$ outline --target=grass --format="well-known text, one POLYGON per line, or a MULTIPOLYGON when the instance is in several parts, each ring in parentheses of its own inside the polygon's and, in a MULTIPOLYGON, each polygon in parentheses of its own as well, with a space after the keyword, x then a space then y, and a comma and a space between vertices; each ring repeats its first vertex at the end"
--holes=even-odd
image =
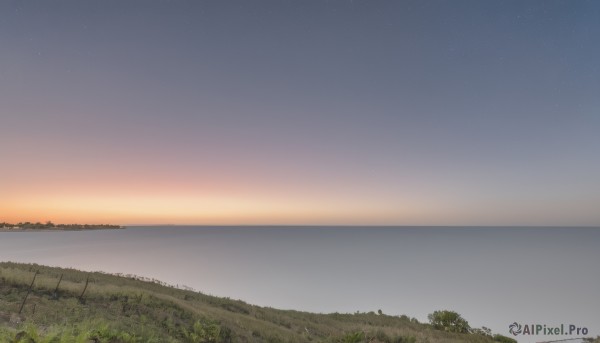
POLYGON ((238 300, 215 297, 192 291, 170 287, 155 280, 147 280, 132 276, 120 276, 27 264, 5 262, 0 264, 0 342, 58 343, 99 342, 123 343, 136 342, 357 342, 416 343, 493 342, 492 337, 475 334, 462 334, 440 331, 427 324, 423 324, 404 316, 391 316, 372 312, 348 314, 319 314, 254 306, 238 300), (40 271, 21 313, 18 313, 36 271, 40 271), (84 295, 80 298, 88 278, 89 284, 84 295), (62 274, 58 292, 54 292, 62 274))

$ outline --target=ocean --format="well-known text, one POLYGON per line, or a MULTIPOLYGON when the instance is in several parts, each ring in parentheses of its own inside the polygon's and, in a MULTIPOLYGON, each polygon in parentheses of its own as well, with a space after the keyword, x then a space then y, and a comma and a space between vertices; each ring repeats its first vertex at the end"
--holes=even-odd
MULTIPOLYGON (((89 271, 130 274, 153 278, 181 287, 190 287, 203 293, 239 299, 261 306, 317 312, 362 312, 382 310, 386 314, 404 314, 426 322, 428 313, 445 309, 457 311, 474 327, 485 326, 500 334, 509 335, 509 325, 513 323, 554 325, 571 324, 588 328, 591 336, 600 334, 600 298, 597 293, 600 282, 600 228, 513 227, 260 227, 156 226, 152 227, 129 227, 124 230, 49 232, 0 232, 0 260, 68 267, 89 271)), ((544 336, 519 337, 519 342, 536 342, 546 340, 544 336)))

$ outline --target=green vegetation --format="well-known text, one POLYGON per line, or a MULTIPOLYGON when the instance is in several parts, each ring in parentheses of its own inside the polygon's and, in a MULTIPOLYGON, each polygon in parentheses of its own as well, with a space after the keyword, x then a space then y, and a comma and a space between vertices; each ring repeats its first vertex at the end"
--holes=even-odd
POLYGON ((22 222, 15 224, 8 223, 4 222, 0 222, 0 229, 7 230, 86 230, 109 229, 122 229, 123 227, 118 225, 100 224, 55 224, 49 221, 45 223, 35 222, 37 223, 26 222, 22 222))
POLYGON ((428 318, 431 324, 435 329, 442 330, 449 332, 462 333, 468 333, 472 331, 467 321, 459 314, 453 311, 444 310, 442 311, 436 311, 428 316, 428 318))
POLYGON ((253 306, 238 300, 209 296, 198 292, 170 287, 160 282, 129 275, 121 276, 98 273, 87 273, 75 270, 6 262, 0 264, 0 342, 55 343, 68 343, 191 342, 321 342, 421 343, 494 342, 493 338, 486 335, 448 332, 435 329, 433 325, 420 323, 406 316, 391 316, 376 312, 347 314, 318 314, 253 306), (31 288, 33 277, 39 271, 31 288))
POLYGON ((515 339, 498 334, 493 335, 491 329, 486 327, 478 328, 471 328, 468 322, 459 314, 453 311, 443 310, 441 311, 436 311, 428 316, 430 323, 435 329, 450 332, 474 335, 476 335, 490 339, 491 338, 494 342, 507 343, 518 343, 515 339))

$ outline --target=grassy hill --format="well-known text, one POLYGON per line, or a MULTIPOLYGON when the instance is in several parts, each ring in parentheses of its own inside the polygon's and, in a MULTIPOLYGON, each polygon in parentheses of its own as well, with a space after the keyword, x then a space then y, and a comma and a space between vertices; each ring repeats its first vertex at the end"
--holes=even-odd
POLYGON ((6 262, 0 264, 0 342, 58 343, 75 342, 269 342, 382 342, 396 343, 413 342, 445 343, 462 342, 494 342, 491 337, 479 334, 464 334, 450 333, 433 329, 429 324, 421 324, 405 316, 391 316, 373 313, 337 314, 318 314, 268 308, 250 305, 241 301, 205 295, 197 292, 170 287, 154 280, 146 280, 132 276, 118 276, 101 273, 88 273, 75 270, 6 262), (37 275, 29 294, 30 286, 37 270, 37 275))

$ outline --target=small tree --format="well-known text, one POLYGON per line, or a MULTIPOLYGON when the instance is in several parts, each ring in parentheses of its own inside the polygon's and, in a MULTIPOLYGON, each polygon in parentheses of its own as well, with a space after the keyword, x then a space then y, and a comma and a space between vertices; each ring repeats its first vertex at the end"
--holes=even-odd
POLYGON ((442 311, 436 311, 428 315, 429 322, 435 329, 442 330, 449 332, 462 333, 470 333, 470 327, 467 321, 459 314, 453 311, 444 310, 442 311))

